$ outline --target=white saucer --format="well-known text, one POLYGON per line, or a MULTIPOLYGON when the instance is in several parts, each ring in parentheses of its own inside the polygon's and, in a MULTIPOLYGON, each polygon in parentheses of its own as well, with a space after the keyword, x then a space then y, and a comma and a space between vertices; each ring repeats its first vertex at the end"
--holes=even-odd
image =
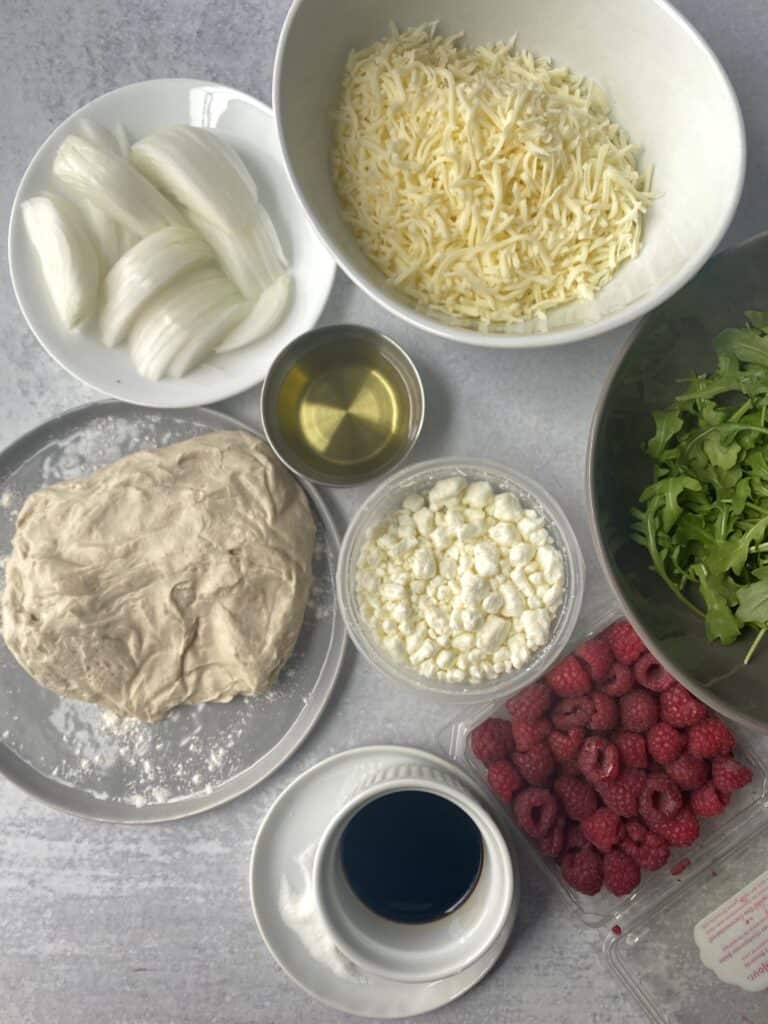
MULTIPOLYGON (((504 931, 484 956, 458 975, 426 984, 403 983, 361 973, 346 977, 311 956, 297 932, 284 920, 278 905, 279 893, 286 880, 297 889, 302 879, 298 856, 319 839, 328 821, 329 805, 338 805, 339 794, 351 791, 359 782, 362 774, 417 759, 457 776, 484 803, 484 795, 472 778, 451 763, 427 752, 399 746, 369 746, 348 750, 324 760, 298 776, 278 797, 260 826, 253 847, 250 868, 251 905, 264 942, 280 966, 294 982, 319 1001, 340 1011, 370 1018, 391 1019, 425 1013, 445 1005, 469 990, 488 973, 503 951, 513 926, 517 910, 519 886, 515 886, 515 901, 504 931)), ((511 850, 516 876, 519 871, 511 850)))
POLYGON ((281 159, 274 116, 269 107, 244 93, 222 85, 189 79, 158 79, 127 85, 94 99, 59 125, 36 152, 18 187, 11 212, 9 231, 9 267, 17 300, 31 330, 48 354, 74 377, 108 395, 135 404, 168 408, 203 406, 226 399, 262 381, 273 360, 286 344, 315 325, 328 298, 335 272, 334 261, 308 221, 292 189, 281 159), (182 123, 215 129, 235 147, 257 181, 259 195, 274 223, 291 266, 293 293, 290 307, 281 322, 262 340, 233 352, 215 356, 180 379, 145 380, 134 368, 125 345, 110 349, 100 344, 93 324, 74 334, 63 329, 48 299, 34 252, 24 230, 19 208, 22 201, 44 190, 60 191, 52 174, 54 156, 65 136, 76 130, 84 116, 108 128, 121 123, 132 141, 165 126, 182 123))

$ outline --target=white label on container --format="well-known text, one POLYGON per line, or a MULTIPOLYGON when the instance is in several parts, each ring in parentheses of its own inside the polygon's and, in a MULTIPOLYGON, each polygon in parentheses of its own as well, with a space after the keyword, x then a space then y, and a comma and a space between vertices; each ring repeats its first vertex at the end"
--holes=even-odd
POLYGON ((768 988, 768 870, 698 923, 694 929, 694 938, 699 949, 702 962, 717 974, 722 981, 753 992, 768 988))

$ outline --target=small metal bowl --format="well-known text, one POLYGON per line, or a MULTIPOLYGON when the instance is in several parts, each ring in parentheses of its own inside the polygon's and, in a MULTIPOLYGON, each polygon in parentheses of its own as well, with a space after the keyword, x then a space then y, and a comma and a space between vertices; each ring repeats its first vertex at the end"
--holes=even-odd
MULTIPOLYGON (((424 391, 417 369, 403 349, 390 338, 371 328, 359 325, 343 324, 314 329, 298 337, 281 352, 271 366, 264 381, 261 397, 262 425, 268 441, 281 461, 296 474, 317 484, 337 487, 357 485, 390 472, 403 461, 412 449, 421 432, 424 416, 424 391), (309 355, 341 345, 349 346, 350 356, 369 354, 395 372, 401 385, 406 407, 403 411, 406 423, 401 442, 384 461, 373 458, 360 460, 357 464, 347 463, 343 469, 335 467, 331 459, 324 464, 319 456, 311 461, 283 428, 278 411, 282 391, 291 370, 309 355)), ((333 406, 333 412, 343 415, 349 411, 340 397, 340 404, 333 406)))

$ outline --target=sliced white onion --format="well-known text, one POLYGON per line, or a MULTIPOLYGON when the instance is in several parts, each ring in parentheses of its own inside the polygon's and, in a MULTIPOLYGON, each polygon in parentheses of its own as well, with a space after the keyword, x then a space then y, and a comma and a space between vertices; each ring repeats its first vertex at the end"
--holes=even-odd
POLYGON ((57 313, 66 328, 75 329, 90 317, 96 307, 100 278, 99 257, 80 213, 74 205, 64 198, 50 194, 43 194, 24 201, 21 206, 21 215, 32 244, 38 256, 43 277, 57 313))
POLYGON ((124 340, 134 319, 145 302, 182 274, 207 263, 213 263, 214 255, 207 243, 191 228, 172 226, 147 236, 122 255, 107 274, 104 283, 104 303, 100 318, 100 339, 107 347, 114 347, 124 340))
POLYGON ((180 376, 216 348, 223 338, 247 313, 248 307, 230 281, 215 267, 191 271, 170 284, 151 299, 137 317, 129 337, 130 351, 138 372, 154 381, 168 374, 180 376))
POLYGON ((292 281, 289 274, 284 274, 268 287, 252 307, 246 318, 226 336, 216 351, 222 353, 235 350, 255 342, 273 330, 284 316, 292 291, 292 281))
POLYGON ((180 125, 158 131, 134 144, 131 152, 134 163, 151 182, 185 208, 188 217, 216 252, 224 270, 246 297, 255 300, 286 269, 286 261, 272 222, 259 201, 257 187, 239 156, 231 146, 212 132, 199 128, 180 125))
POLYGON ((93 203, 109 217, 117 221, 139 238, 170 225, 183 225, 184 220, 180 212, 126 159, 118 155, 111 149, 96 145, 76 135, 70 135, 62 142, 54 161, 54 174, 81 198, 93 203))
MULTIPOLYGON (((110 217, 98 206, 89 199, 77 195, 76 200, 101 255, 102 269, 106 273, 122 254, 138 241, 138 236, 110 217)), ((93 145, 110 151, 124 158, 130 152, 130 145, 122 125, 116 125, 113 133, 102 125, 88 118, 83 118, 78 122, 77 131, 80 136, 93 145), (118 132, 123 133, 120 138, 118 132)))
POLYGON ((176 125, 150 134, 132 145, 131 158, 141 172, 160 189, 183 206, 195 210, 208 220, 230 228, 249 222, 254 208, 259 205, 257 186, 236 151, 213 132, 200 128, 184 125, 176 125))

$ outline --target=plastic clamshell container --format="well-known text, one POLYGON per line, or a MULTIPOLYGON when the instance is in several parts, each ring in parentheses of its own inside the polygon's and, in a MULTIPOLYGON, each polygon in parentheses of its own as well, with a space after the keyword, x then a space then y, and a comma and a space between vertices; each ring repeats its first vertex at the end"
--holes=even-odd
POLYGON ((390 476, 363 502, 350 523, 342 541, 337 572, 337 593, 341 610, 349 635, 357 648, 380 673, 423 693, 459 704, 486 701, 500 694, 506 697, 531 683, 556 662, 568 642, 579 617, 584 591, 584 564, 577 539, 564 512, 551 494, 528 477, 491 460, 468 457, 446 457, 409 465, 390 476), (496 492, 509 491, 516 495, 525 509, 533 509, 541 515, 556 547, 562 555, 565 568, 565 594, 547 642, 518 670, 485 682, 454 684, 423 676, 408 664, 394 662, 379 645, 361 614, 356 587, 356 573, 362 547, 383 521, 398 509, 406 496, 414 492, 425 494, 438 480, 454 476, 465 477, 468 482, 488 481, 496 492))
MULTIPOLYGON (((750 745, 742 729, 729 726, 737 737, 736 758, 751 768, 754 776, 749 786, 734 793, 725 811, 715 819, 700 819, 700 838, 690 848, 672 848, 667 865, 655 872, 643 872, 641 884, 627 897, 616 897, 604 890, 592 897, 576 892, 564 882, 556 862, 543 856, 528 836, 516 825, 507 807, 488 789, 488 796, 507 813, 512 834, 527 845, 534 859, 586 925, 607 930, 602 952, 606 963, 656 1024, 763 1024, 768 1018, 768 769, 750 745), (766 899, 762 905, 765 988, 753 992, 725 981, 703 961, 694 934, 695 926, 766 871, 766 899)), ((490 716, 508 717, 504 705, 505 698, 469 709, 441 732, 440 743, 449 755, 480 781, 485 781, 486 768, 472 753, 467 740, 472 729, 490 716)), ((562 657, 624 616, 616 605, 596 610, 591 629, 575 638, 562 657)))

